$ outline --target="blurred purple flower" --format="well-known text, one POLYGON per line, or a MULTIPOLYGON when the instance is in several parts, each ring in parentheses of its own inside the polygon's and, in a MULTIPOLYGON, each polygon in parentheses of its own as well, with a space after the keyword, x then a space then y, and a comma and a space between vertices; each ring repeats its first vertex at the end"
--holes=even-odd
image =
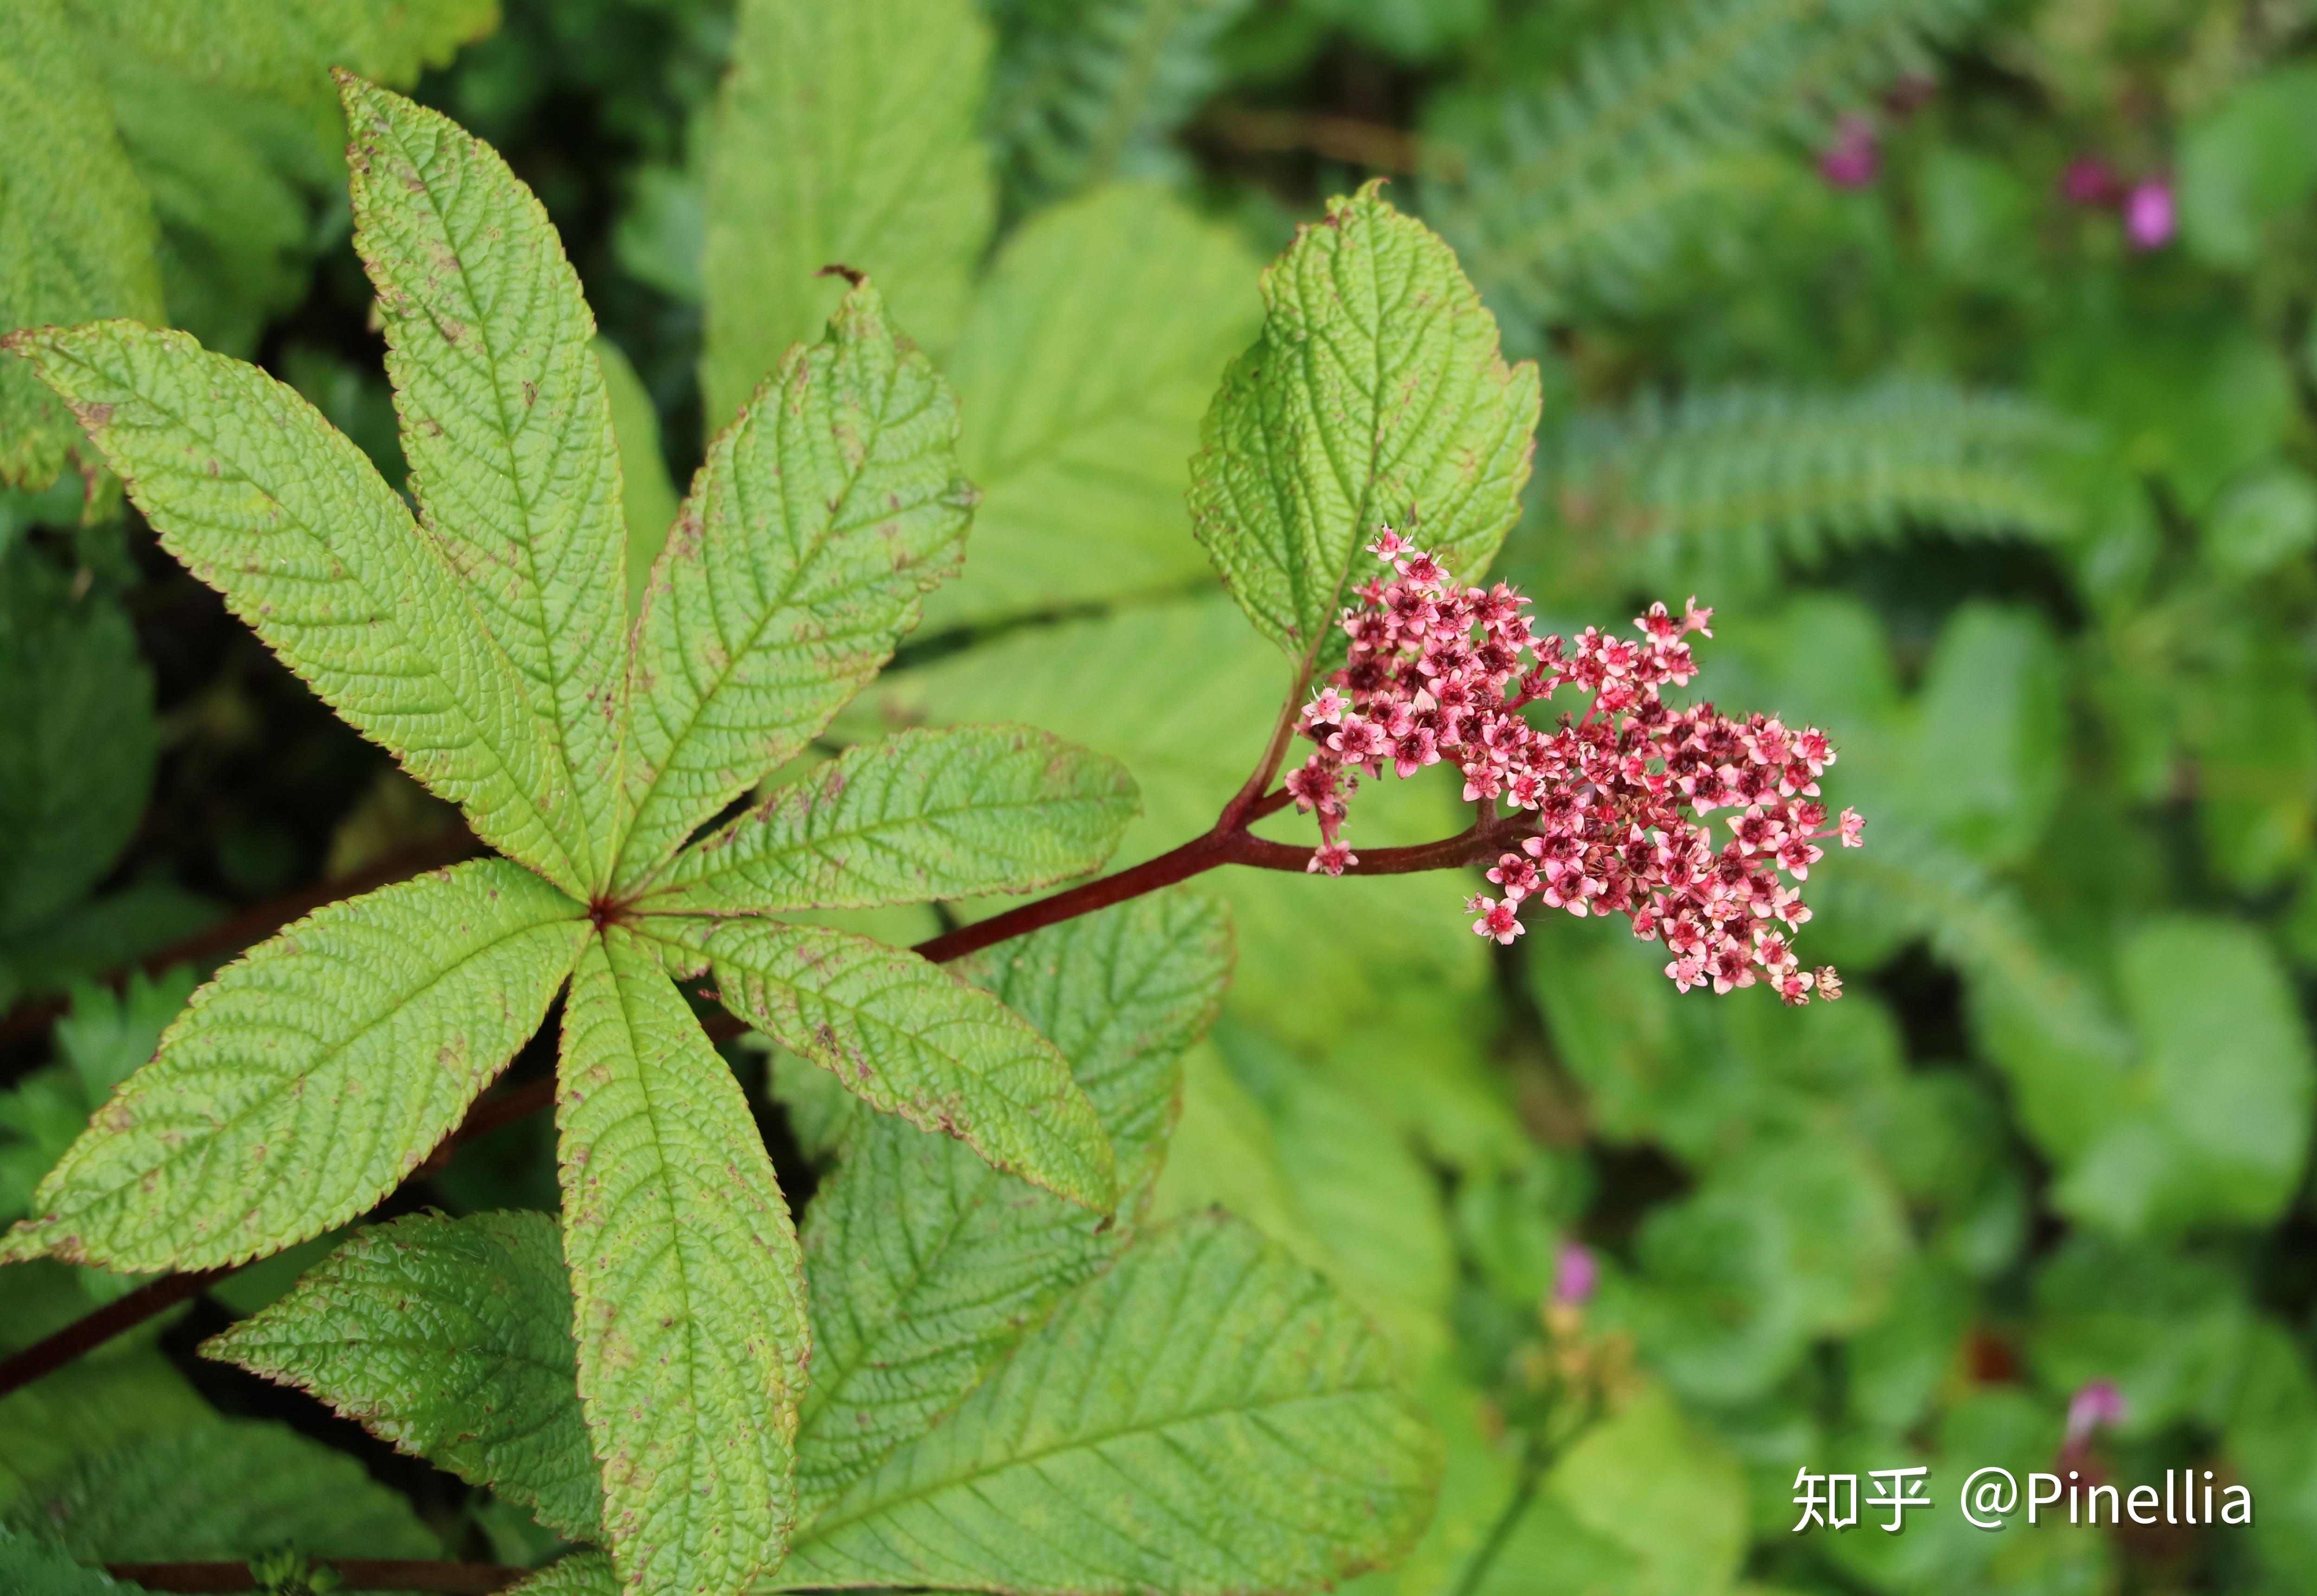
POLYGON ((2081 206, 2105 206, 2116 203, 2124 196, 2124 187, 2116 174, 2104 162, 2092 157, 2079 157, 2069 164, 2061 179, 2061 192, 2070 202, 2081 206))
POLYGON ((1571 1242, 1563 1244, 1558 1255, 1552 1300, 1556 1306, 1581 1307, 1590 1300, 1597 1287, 1599 1276, 1598 1265, 1592 1253, 1581 1244, 1571 1242))
POLYGON ((1843 116, 1838 121, 1833 144, 1820 157, 1819 169, 1827 182, 1838 188, 1860 188, 1872 183, 1879 173, 1880 160, 1879 144, 1874 124, 1865 116, 1853 113, 1843 116))
POLYGON ((2080 1446, 2097 1429, 2116 1427, 2125 1420, 2127 1406, 2120 1391, 2112 1380, 2098 1379, 2082 1385, 2074 1394, 2068 1408, 2064 1446, 2071 1448, 2080 1446))
POLYGON ((2162 247, 2173 238, 2177 224, 2174 198, 2169 182, 2160 178, 2150 178, 2134 185, 2123 202, 2126 233, 2134 248, 2148 252, 2162 247))

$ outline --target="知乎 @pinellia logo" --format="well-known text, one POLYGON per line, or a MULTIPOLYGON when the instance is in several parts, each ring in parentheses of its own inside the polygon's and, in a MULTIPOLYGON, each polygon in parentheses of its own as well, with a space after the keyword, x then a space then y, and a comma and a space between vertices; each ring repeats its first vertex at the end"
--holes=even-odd
MULTIPOLYGON (((2022 1476, 1999 1466, 1976 1468, 1964 1479, 1953 1505, 1971 1527, 1990 1532, 2006 1529, 2023 1514, 2027 1526, 2058 1521, 2062 1511, 2069 1525, 2252 1525, 2254 1519, 2253 1493, 2247 1484, 2217 1482, 2213 1470, 2166 1469, 2160 1484, 2125 1484, 2089 1470, 2032 1471, 2022 1476)), ((1792 1530, 1847 1530, 1865 1520, 1891 1534, 1903 1531, 1910 1513, 1941 1508, 1928 1465, 1853 1473, 1812 1473, 1806 1466, 1797 1469, 1793 1501, 1801 1511, 1792 1530)))

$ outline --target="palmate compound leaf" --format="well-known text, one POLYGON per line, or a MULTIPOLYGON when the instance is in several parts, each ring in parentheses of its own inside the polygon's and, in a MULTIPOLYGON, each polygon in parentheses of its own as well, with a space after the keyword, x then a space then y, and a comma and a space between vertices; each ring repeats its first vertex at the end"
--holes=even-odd
POLYGON ((578 906, 528 871, 504 860, 483 860, 430 874, 318 911, 245 955, 201 991, 164 1036, 153 1061, 126 1080, 34 1194, 34 1215, 0 1240, 0 1262, 47 1254, 132 1271, 205 1268, 245 1260, 319 1233, 362 1213, 416 1169, 539 1024, 588 928, 578 906))
POLYGON ((455 1219, 420 1214, 362 1231, 304 1275, 290 1295, 202 1344, 201 1353, 308 1392, 391 1443, 531 1509, 541 1522, 569 1538, 590 1541, 601 1536, 601 1477, 576 1397, 577 1363, 570 1326, 570 1290, 554 1218, 537 1213, 488 1213, 455 1219))
POLYGON ((417 780, 462 808, 482 838, 583 897, 586 883, 558 817, 572 802, 553 748, 526 709, 512 664, 494 644, 445 557, 363 454, 292 390, 254 367, 202 350, 187 336, 118 321, 16 334, 8 341, 72 408, 172 554, 225 596, 229 608, 348 722, 388 749, 417 780))
POLYGON ((1101 1214, 1110 1213, 1115 1198, 1115 1161, 1099 1120, 1058 1050, 992 996, 913 954, 847 931, 746 918, 655 915, 638 922, 672 967, 690 973, 711 968, 720 1000, 732 1012, 788 1049, 826 1068, 873 1108, 958 1138, 994 1166, 1101 1214))
POLYGON ((965 971, 1049 1036, 1067 1057, 1117 1152, 1121 1194, 1116 1224, 997 1173, 967 1149, 883 1116, 857 1117, 836 1172, 818 1190, 803 1227, 816 1349, 798 1438, 800 1517, 806 1520, 953 1406, 1062 1295, 1122 1250, 1164 1155, 1178 1098, 1181 1053, 1203 1033, 1220 1002, 1231 962, 1229 925, 1217 909, 1192 893, 1177 892, 1138 901, 1031 935, 975 960, 965 971))
POLYGON ((1438 1471, 1437 1439, 1395 1385, 1384 1341, 1331 1286, 1241 1222, 1212 1213, 1188 1217, 1137 1240, 1109 1270, 1072 1291, 1050 1319, 941 1421, 854 1483, 799 1537, 773 1585, 784 1590, 864 1585, 1021 1592, 1266 1592, 1328 1585, 1406 1549, 1428 1516, 1438 1471))
POLYGON ((683 853, 638 905, 644 912, 762 913, 811 908, 858 908, 1031 890, 1099 868, 1141 808, 1134 784, 1118 763, 1026 727, 977 725, 942 731, 912 731, 850 749, 683 853))
POLYGON ((819 344, 793 348, 712 446, 648 587, 630 664, 626 798, 633 814, 613 874, 623 892, 647 885, 693 829, 808 743, 889 658, 899 636, 917 623, 922 594, 957 569, 974 494, 957 469, 958 406, 930 363, 888 323, 878 291, 864 281, 847 292, 819 344))
POLYGON ((1293 659, 1308 664, 1328 640, 1349 587, 1368 575, 1361 548, 1386 524, 1436 554, 1460 578, 1477 577, 1518 516, 1542 399, 1534 363, 1507 367, 1498 349, 1498 327, 1446 244, 1422 224, 1393 210, 1373 181, 1349 198, 1330 200, 1324 222, 1302 226, 1294 244, 1261 278, 1266 316, 1261 337, 1228 369, 1205 420, 1188 497, 1195 532, 1249 619, 1293 659))
POLYGON ((560 844, 592 889, 607 885, 618 814, 617 752, 625 622, 625 532, 620 466, 604 382, 591 345, 595 323, 545 210, 492 149, 442 115, 342 71, 337 76, 350 130, 354 243, 377 289, 412 490, 439 545, 461 576, 486 630, 514 666, 530 712, 558 758, 552 789, 568 799, 550 810, 560 844))
POLYGON ((574 1294, 579 1393, 602 1474, 604 1522, 625 1588, 631 1592, 736 1592, 779 1561, 794 1520, 793 1439, 810 1345, 799 1244, 774 1173, 742 1094, 649 947, 616 926, 584 948, 568 994, 559 1071, 558 1115, 565 1250, 574 1294))

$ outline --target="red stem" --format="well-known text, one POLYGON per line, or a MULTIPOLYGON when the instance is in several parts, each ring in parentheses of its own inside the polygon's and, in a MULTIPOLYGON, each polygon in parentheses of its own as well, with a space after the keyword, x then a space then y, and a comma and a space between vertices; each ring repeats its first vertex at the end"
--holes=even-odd
POLYGON ((229 1267, 164 1274, 0 1362, 0 1396, 67 1365, 94 1347, 204 1291, 210 1285, 234 1271, 229 1267))

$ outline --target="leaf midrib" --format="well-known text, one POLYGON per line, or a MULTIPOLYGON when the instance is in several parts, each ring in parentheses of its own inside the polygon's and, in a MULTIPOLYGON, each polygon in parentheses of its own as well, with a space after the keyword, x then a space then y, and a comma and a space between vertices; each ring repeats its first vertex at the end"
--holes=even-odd
POLYGON ((792 1544, 792 1555, 828 1540, 841 1530, 910 1504, 927 1502, 942 1494, 1074 1452, 1090 1450, 1121 1439, 1153 1435, 1219 1419, 1269 1413, 1373 1396, 1396 1397, 1398 1394, 1388 1378, 1373 1378, 1321 1392, 1232 1405, 1212 1406, 1172 1415, 1163 1421, 1123 1426, 1025 1452, 1012 1453, 993 1465, 971 1468, 922 1487, 875 1500, 846 1517, 819 1520, 792 1544))
MULTIPOLYGON (((440 970, 408 994, 339 1041, 324 1044, 320 1063, 282 1080, 306 1081, 337 1065, 340 1056, 479 958, 522 937, 569 921, 543 919, 521 926, 473 947, 455 964, 440 970)), ((186 1157, 210 1153, 227 1132, 237 1128, 284 1096, 288 1086, 280 1084, 214 1125, 206 1135, 179 1143, 157 1161, 138 1170, 137 1179, 94 1195, 77 1213, 100 1212, 152 1173, 174 1166, 186 1157)), ((60 1210, 34 1217, 49 1224, 65 1222, 60 1210)), ((186 1041, 207 1040, 218 1033, 196 1031, 186 1041)), ((291 1029, 275 1022, 252 1029, 291 1029)), ((409 1160, 413 1167, 425 1153, 423 1148, 409 1160)), ((488 1080, 477 1082, 472 1090, 479 1092, 489 1083, 488 1080)))
MULTIPOLYGON (((682 1335, 684 1352, 684 1412, 694 1415, 703 1411, 699 1400, 698 1313, 691 1270, 681 1243, 681 1218, 666 1171, 674 1167, 668 1158, 654 1094, 647 1080, 649 1066, 646 1066, 627 992, 628 978, 622 973, 608 937, 598 936, 606 973, 618 1010, 627 1054, 634 1066, 633 1080, 645 1100, 644 1115, 660 1175, 658 1202, 665 1222, 660 1230, 675 1261, 683 1295, 682 1335)), ((680 1496, 689 1497, 698 1472, 697 1430, 687 1428, 681 1453, 684 1488, 680 1496)), ((661 1494, 661 1481, 655 1472, 646 1501, 661 1494)), ((666 980, 656 958, 652 973, 666 980)), ((670 1548, 661 1547, 658 1554, 664 1557, 670 1548)), ((687 1016, 683 1023, 698 1027, 687 1016)), ((610 1529, 608 1511, 604 1515, 605 1528, 610 1529)))
MULTIPOLYGON (((812 837, 796 838, 771 850, 729 861, 720 869, 664 881, 639 897, 639 901, 666 894, 729 891, 726 879, 767 867, 780 868, 785 861, 824 855, 828 850, 848 844, 876 845, 883 835, 946 821, 960 816, 1006 816, 1023 812, 1041 812, 1069 805, 1099 809, 1122 799, 1077 794, 992 802, 962 801, 945 808, 915 811, 812 837)), ((752 907, 768 915, 822 907, 814 901, 757 901, 752 907)), ((753 822, 770 828, 773 820, 744 815, 718 835, 736 838, 728 847, 739 847, 738 835, 753 822)), ((683 851, 672 864, 680 865, 685 859, 703 857, 718 838, 683 851)), ((906 853, 888 844, 887 853, 906 853)), ((678 910, 658 910, 646 912, 682 912, 678 910)))
MULTIPOLYGON (((500 357, 493 341, 489 318, 478 313, 469 324, 488 371, 493 406, 499 422, 496 438, 506 464, 507 481, 524 526, 520 543, 533 609, 532 628, 540 641, 550 699, 549 713, 541 717, 534 706, 533 718, 555 729, 550 743, 564 770, 580 824, 579 844, 586 859, 571 859, 583 879, 595 887, 593 829, 586 823, 584 792, 560 717, 563 675, 546 614, 546 590, 540 578, 533 512, 513 448, 514 432, 509 424, 500 377, 500 357)), ((382 120, 372 125, 389 139, 418 181, 418 190, 459 264, 455 279, 470 307, 480 311, 468 288, 465 251, 456 240, 450 218, 437 202, 434 186, 390 123, 382 120)), ((418 299, 430 325, 448 346, 455 346, 428 301, 418 299)), ((561 258, 560 244, 550 237, 549 242, 556 257, 561 258)), ((527 675, 516 668, 518 679, 527 675)))
MULTIPOLYGON (((788 611, 806 576, 829 545, 842 534, 875 525, 875 518, 855 524, 844 516, 890 422, 881 404, 871 436, 864 441, 859 469, 848 469, 843 490, 828 506, 821 531, 811 539, 808 552, 795 562, 775 601, 767 604, 746 632, 744 647, 728 650, 724 666, 711 674, 710 688, 696 692, 678 731, 668 739, 666 752, 636 800, 611 874, 617 883, 630 864, 632 844, 643 833, 640 822, 659 789, 664 776, 692 737, 711 702, 720 693, 744 660, 753 656, 774 617, 788 611)), ((741 498, 749 492, 738 462, 740 436, 735 435, 728 456, 733 493, 732 516, 741 516, 741 498)), ((713 492, 712 480, 699 489, 702 502, 700 575, 703 584, 711 581, 706 548, 711 525, 705 504, 713 492)), ((682 850, 679 845, 633 885, 637 892, 647 891, 682 850)), ((656 581, 647 589, 646 608, 633 634, 640 645, 659 586, 656 581)), ((777 372, 772 381, 771 408, 775 420, 785 389, 777 372)), ((765 419, 765 411, 752 408, 748 418, 751 427, 765 419)), ((802 359, 809 369, 812 354, 826 345, 809 348, 802 359)), ((631 650, 631 670, 640 660, 640 650, 631 650)), ((790 524, 787 504, 782 503, 781 521, 790 524)), ((898 368, 887 390, 898 385, 898 368)), ((669 592, 673 592, 674 566, 671 562, 669 592)), ((833 381, 835 359, 826 378, 833 381)), ((707 469, 712 471, 715 463, 712 451, 707 469)))

